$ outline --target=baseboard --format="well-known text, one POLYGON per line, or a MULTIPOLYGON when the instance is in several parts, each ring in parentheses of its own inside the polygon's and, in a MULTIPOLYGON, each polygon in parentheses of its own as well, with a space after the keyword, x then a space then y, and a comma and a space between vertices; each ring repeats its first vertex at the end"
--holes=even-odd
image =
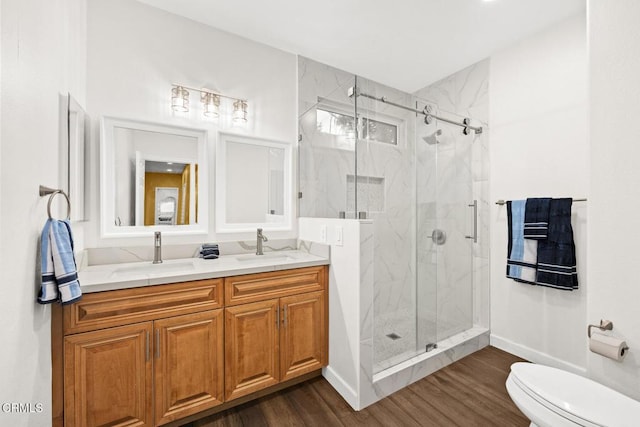
POLYGON ((322 373, 323 376, 330 384, 347 402, 354 410, 359 410, 358 396, 355 390, 351 387, 328 365, 327 367, 323 368, 322 373))
POLYGON ((577 374, 582 376, 586 376, 586 368, 570 363, 544 353, 492 334, 490 336, 490 345, 534 363, 553 367, 577 374))

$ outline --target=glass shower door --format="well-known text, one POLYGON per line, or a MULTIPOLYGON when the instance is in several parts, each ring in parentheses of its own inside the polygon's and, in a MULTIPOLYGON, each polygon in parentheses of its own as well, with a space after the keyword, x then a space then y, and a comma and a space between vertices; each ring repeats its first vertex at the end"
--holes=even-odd
MULTIPOLYGON (((419 127, 423 133, 417 139, 417 157, 427 163, 428 167, 417 167, 417 194, 419 223, 417 295, 418 331, 418 346, 428 350, 432 344, 440 342, 473 326, 473 217, 475 213, 473 207, 472 152, 474 135, 464 135, 460 127, 434 120, 432 124, 419 127)), ((461 121, 461 117, 449 112, 435 111, 439 115, 461 121)))
MULTIPOLYGON (((438 340, 437 328, 438 314, 438 268, 442 255, 441 247, 447 243, 448 233, 441 226, 438 220, 438 163, 439 145, 441 140, 442 130, 437 123, 426 124, 424 115, 420 114, 416 116, 415 152, 416 160, 416 309, 416 351, 421 352, 433 349, 438 340)), ((417 109, 423 109, 426 104, 422 101, 416 101, 417 109)))
POLYGON ((355 109, 354 100, 348 96, 348 89, 355 84, 355 77, 350 74, 299 56, 299 113, 298 178, 298 213, 300 217, 331 218, 347 217, 354 218, 352 211, 348 217, 346 212, 355 210, 353 196, 349 188, 349 177, 355 176, 355 109))

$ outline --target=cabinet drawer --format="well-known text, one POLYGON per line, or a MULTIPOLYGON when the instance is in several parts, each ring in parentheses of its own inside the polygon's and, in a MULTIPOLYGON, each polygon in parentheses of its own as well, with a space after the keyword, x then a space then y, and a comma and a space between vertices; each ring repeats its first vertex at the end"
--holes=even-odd
POLYGON ((227 306, 231 306, 256 301, 307 292, 324 290, 326 281, 326 266, 319 266, 287 270, 230 277, 225 278, 225 301, 227 306))
POLYGON ((64 335, 75 333, 186 314, 223 307, 223 279, 213 279, 162 285, 85 294, 79 302, 68 306, 64 306, 64 335))

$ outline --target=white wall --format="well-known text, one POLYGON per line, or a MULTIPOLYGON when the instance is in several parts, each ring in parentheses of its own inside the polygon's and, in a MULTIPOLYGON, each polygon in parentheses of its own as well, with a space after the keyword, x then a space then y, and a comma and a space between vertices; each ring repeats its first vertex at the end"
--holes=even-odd
POLYGON ((329 287, 328 291, 329 303, 329 365, 324 370, 324 376, 352 407, 359 407, 360 354, 361 328, 361 313, 359 303, 362 299, 360 260, 363 256, 370 260, 372 254, 361 254, 361 235, 364 229, 371 233, 372 226, 369 221, 352 220, 327 218, 299 218, 300 239, 331 245, 331 267, 329 271, 329 287), (342 236, 342 244, 337 244, 335 237, 339 228, 342 236))
MULTIPOLYGON (((197 88, 204 87, 232 96, 248 99, 249 122, 246 133, 266 138, 294 143, 297 137, 296 94, 296 56, 291 54, 242 38, 131 0, 88 0, 87 33, 88 54, 87 67, 87 112, 91 115, 93 128, 90 155, 90 222, 86 228, 86 247, 148 245, 149 238, 103 240, 99 236, 98 124, 101 116, 107 115, 207 129, 213 136, 227 125, 223 121, 217 126, 203 118, 198 92, 191 91, 191 112, 184 114, 173 113, 170 107, 171 83, 180 83, 197 88)), ((255 235, 216 235, 212 232, 208 235, 186 237, 167 236, 165 244, 246 239, 253 239, 255 235)), ((210 225, 214 224, 213 155, 210 155, 210 225)), ((296 237, 296 229, 290 232, 270 232, 269 239, 296 237)))
POLYGON ((640 112, 640 28, 636 20, 640 14, 640 3, 634 0, 622 0, 607 2, 589 0, 588 5, 590 96, 591 187, 589 206, 589 292, 587 300, 588 323, 596 323, 601 319, 611 319, 614 324, 613 334, 624 338, 632 350, 622 364, 589 352, 588 364, 589 376, 640 400, 640 317, 639 313, 640 291, 639 279, 634 269, 638 264, 638 251, 636 247, 640 238, 640 231, 637 226, 640 201, 638 196, 640 145, 633 126, 640 112))
POLYGON ((506 206, 498 206, 492 203, 499 199, 511 200, 543 196, 580 198, 589 196, 589 149, 587 135, 587 59, 585 17, 579 16, 552 27, 492 56, 490 74, 490 149, 491 307, 492 344, 533 361, 557 366, 579 372, 585 372, 587 355, 586 326, 587 293, 592 291, 588 278, 586 257, 587 245, 587 209, 594 201, 573 203, 572 216, 580 289, 570 292, 518 283, 505 277, 507 244, 506 206))
POLYGON ((46 217, 46 198, 38 197, 38 185, 61 186, 59 163, 59 119, 58 96, 70 91, 79 102, 85 103, 85 0, 3 0, 1 6, 1 105, 0 191, 2 195, 0 231, 0 282, 3 286, 2 323, 0 338, 3 348, 0 352, 0 401, 43 405, 43 413, 11 414, 0 411, 0 426, 45 426, 51 424, 50 307, 36 304, 37 288, 37 242, 46 217))

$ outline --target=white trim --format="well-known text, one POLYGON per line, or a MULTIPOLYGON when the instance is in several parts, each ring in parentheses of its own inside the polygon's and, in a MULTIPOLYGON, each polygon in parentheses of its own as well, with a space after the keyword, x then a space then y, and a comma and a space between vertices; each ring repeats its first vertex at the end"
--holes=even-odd
POLYGON ((511 341, 491 333, 490 338, 490 345, 534 363, 553 367, 580 375, 585 376, 587 372, 586 368, 567 362, 547 354, 511 341))
POLYGON ((346 383, 343 378, 338 375, 331 367, 332 366, 328 366, 322 369, 322 375, 330 384, 347 402, 352 408, 358 408, 359 411, 359 407, 358 396, 355 390, 346 383))

